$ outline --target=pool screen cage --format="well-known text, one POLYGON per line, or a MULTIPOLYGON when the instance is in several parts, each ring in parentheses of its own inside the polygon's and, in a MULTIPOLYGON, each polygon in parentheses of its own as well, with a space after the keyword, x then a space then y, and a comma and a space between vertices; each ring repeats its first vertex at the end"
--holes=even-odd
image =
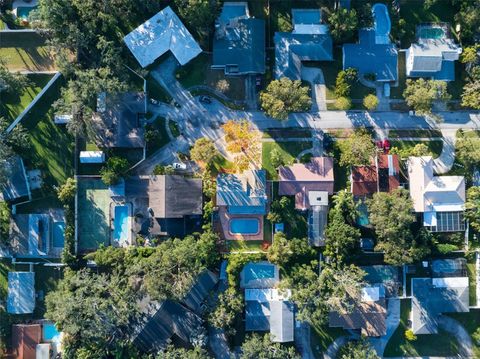
POLYGON ((464 212, 436 212, 436 224, 429 226, 425 227, 432 232, 454 232, 465 231, 466 227, 465 225, 464 212))

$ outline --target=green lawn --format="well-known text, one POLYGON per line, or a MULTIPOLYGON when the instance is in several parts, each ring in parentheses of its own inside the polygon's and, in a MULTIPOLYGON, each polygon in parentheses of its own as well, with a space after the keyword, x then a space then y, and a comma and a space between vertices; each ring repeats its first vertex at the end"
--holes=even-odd
POLYGON ((262 246, 265 242, 264 241, 256 240, 227 240, 227 247, 229 251, 262 251, 262 246))
POLYGON ((321 325, 315 324, 311 326, 310 340, 311 342, 311 347, 315 357, 320 358, 323 356, 323 353, 333 341, 337 338, 348 334, 344 329, 340 328, 332 328, 325 324, 321 325))
MULTIPOLYGON (((450 313, 445 314, 455 319, 460 322, 470 335, 480 328, 480 309, 470 309, 470 312, 464 313, 450 313)), ((475 358, 480 358, 480 345, 473 340, 474 348, 475 358)))
POLYGON ((438 334, 426 335, 418 335, 416 341, 407 341, 405 338, 405 331, 409 328, 408 325, 409 317, 411 309, 411 303, 410 299, 401 299, 401 307, 400 324, 387 344, 384 354, 385 357, 398 356, 453 356, 458 354, 458 344, 455 338, 448 333, 440 330, 438 334))
MULTIPOLYGON (((171 97, 162 86, 160 86, 156 80, 150 75, 146 77, 147 83, 147 88, 148 98, 154 99, 161 102, 170 103, 172 99, 171 97)), ((141 86, 143 86, 142 82, 141 86)))
POLYGON ((52 75, 46 74, 32 74, 27 76, 32 82, 32 86, 27 87, 22 93, 12 96, 2 95, 2 100, 0 103, 0 116, 2 116, 11 122, 25 109, 48 82, 52 77, 52 75))
POLYGON ((391 143, 392 148, 395 147, 401 150, 407 150, 412 148, 416 145, 420 143, 422 143, 426 145, 433 154, 433 157, 436 158, 441 154, 443 147, 443 141, 439 140, 421 142, 423 141, 404 141, 392 140, 391 143))
POLYGON ((303 138, 310 137, 311 135, 311 131, 310 129, 300 128, 288 128, 284 129, 268 129, 263 132, 262 135, 263 138, 273 138, 277 139, 282 138, 303 138))
MULTIPOLYGON (((59 281, 63 276, 63 272, 61 267, 56 267, 40 265, 34 265, 35 277, 35 288, 36 292, 42 291, 44 295, 51 291, 55 289, 59 281)), ((46 309, 44 300, 37 300, 34 315, 34 317, 39 318, 43 318, 46 309)))
POLYGON ((398 52, 398 86, 395 87, 391 87, 391 91, 390 96, 393 99, 403 99, 403 93, 406 87, 406 53, 402 51, 403 52, 398 52))
MULTIPOLYGON (((477 302, 476 293, 476 269, 475 262, 471 262, 473 263, 467 263, 467 269, 469 280, 469 301, 470 305, 475 306, 476 306, 477 302)), ((479 324, 480 326, 480 321, 479 324)))
POLYGON ((234 163, 231 162, 221 155, 218 155, 212 159, 212 164, 214 171, 213 175, 217 175, 219 173, 229 172, 233 170, 234 168, 234 163))
POLYGON ((426 138, 439 137, 443 137, 443 136, 440 130, 426 129, 403 130, 398 130, 392 129, 394 130, 389 130, 388 135, 389 138, 410 137, 421 137, 426 138))
POLYGON ((294 163, 296 156, 304 150, 311 148, 312 146, 311 142, 307 141, 300 142, 262 142, 262 167, 267 171, 269 179, 273 180, 278 179, 278 175, 274 167, 271 162, 270 153, 275 149, 279 151, 283 159, 283 163, 288 164, 294 163))
POLYGON ((226 80, 228 84, 228 89, 224 90, 224 94, 233 100, 245 100, 245 95, 244 80, 240 77, 225 77, 223 70, 211 70, 211 55, 202 53, 186 65, 182 67, 177 71, 176 76, 180 83, 187 89, 193 86, 204 85, 215 88, 220 80, 226 80))

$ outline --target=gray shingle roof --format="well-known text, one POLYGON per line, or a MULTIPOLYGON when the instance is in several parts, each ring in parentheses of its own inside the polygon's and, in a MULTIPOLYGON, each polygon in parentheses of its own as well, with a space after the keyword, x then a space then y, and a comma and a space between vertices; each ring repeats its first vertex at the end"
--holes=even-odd
POLYGON ((218 282, 218 277, 219 276, 208 270, 204 270, 198 277, 196 281, 192 287, 183 300, 183 304, 198 314, 201 310, 201 305, 209 293, 214 287, 218 282))
POLYGON ((270 332, 272 336, 272 342, 289 342, 294 340, 294 312, 293 303, 286 301, 271 301, 270 304, 270 332))
POLYGON ((23 161, 20 156, 14 156, 7 164, 9 176, 6 183, 1 185, 0 188, 2 191, 3 199, 6 201, 13 201, 30 195, 29 185, 24 166, 23 161))
POLYGON ((213 42, 213 61, 212 68, 224 68, 226 73, 238 74, 261 73, 265 73, 265 21, 261 19, 257 19, 249 17, 247 3, 230 3, 226 2, 223 6, 222 12, 216 23, 216 27, 215 36, 213 42))

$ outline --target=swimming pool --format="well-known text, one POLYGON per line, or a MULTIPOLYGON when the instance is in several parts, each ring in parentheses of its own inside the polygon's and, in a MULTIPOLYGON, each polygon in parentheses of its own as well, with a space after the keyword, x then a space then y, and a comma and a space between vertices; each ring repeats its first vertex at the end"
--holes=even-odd
POLYGON ((229 225, 231 234, 236 234, 255 235, 259 233, 260 229, 260 224, 258 218, 235 218, 230 220, 229 225))
POLYGON ((358 215, 356 219, 357 224, 361 226, 368 226, 369 224, 369 220, 368 209, 367 205, 363 202, 357 206, 358 215))
POLYGON ((64 243, 65 223, 63 222, 54 222, 53 225, 53 247, 56 248, 62 248, 64 247, 64 243))
POLYGON ((388 12, 388 9, 385 4, 381 3, 376 3, 372 8, 372 12, 374 23, 375 35, 375 39, 377 44, 386 44, 390 43, 389 36, 391 28, 391 24, 388 12))
POLYGON ((419 35, 418 33, 419 38, 428 39, 439 39, 445 37, 445 30, 439 27, 421 27, 423 28, 419 29, 419 35))
POLYGON ((35 6, 31 7, 17 7, 16 10, 16 16, 19 18, 26 20, 28 20, 29 14, 31 11, 36 9, 37 7, 38 6, 35 6))
POLYGON ((47 324, 43 324, 43 340, 46 341, 52 341, 56 339, 60 334, 53 323, 45 323, 47 324))
POLYGON ((114 220, 113 237, 114 241, 122 242, 126 242, 129 237, 129 207, 126 205, 118 205, 114 207, 114 220))
POLYGON ((270 264, 254 264, 249 266, 245 267, 244 272, 244 278, 245 282, 248 282, 253 280, 264 279, 274 278, 275 276, 275 269, 274 265, 270 264))

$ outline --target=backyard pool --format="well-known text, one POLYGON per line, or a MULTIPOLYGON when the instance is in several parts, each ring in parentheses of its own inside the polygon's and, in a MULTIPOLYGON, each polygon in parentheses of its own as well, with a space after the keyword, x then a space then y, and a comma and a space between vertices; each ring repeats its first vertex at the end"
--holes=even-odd
POLYGON ((254 235, 258 234, 260 230, 260 224, 258 218, 235 218, 230 220, 229 225, 231 234, 235 234, 254 235))
POLYGON ((43 324, 43 340, 47 342, 54 341, 60 334, 53 323, 45 323, 47 324, 43 324))
POLYGON ((124 242, 128 241, 129 235, 129 207, 126 205, 118 205, 114 207, 113 240, 117 242, 124 242))
POLYGON ((38 6, 35 6, 31 7, 17 7, 16 10, 16 16, 19 18, 26 20, 28 20, 29 15, 31 11, 36 9, 37 7, 38 6))
POLYGON ((374 21, 375 39, 377 44, 387 44, 390 42, 389 37, 391 26, 390 17, 389 19, 388 9, 385 4, 377 3, 372 8, 372 13, 374 21))
POLYGON ((439 27, 423 27, 419 29, 418 37, 420 38, 427 39, 439 39, 445 37, 445 30, 439 27))
POLYGON ((248 282, 253 280, 264 279, 274 278, 275 276, 275 269, 274 265, 270 264, 256 264, 244 268, 244 278, 245 282, 248 282))
POLYGON ((54 222, 53 225, 53 247, 56 248, 62 248, 64 247, 64 243, 65 223, 63 222, 54 222))
POLYGON ((369 219, 368 208, 366 204, 367 203, 361 202, 357 207, 358 215, 356 219, 357 224, 361 226, 368 226, 369 224, 369 219))

